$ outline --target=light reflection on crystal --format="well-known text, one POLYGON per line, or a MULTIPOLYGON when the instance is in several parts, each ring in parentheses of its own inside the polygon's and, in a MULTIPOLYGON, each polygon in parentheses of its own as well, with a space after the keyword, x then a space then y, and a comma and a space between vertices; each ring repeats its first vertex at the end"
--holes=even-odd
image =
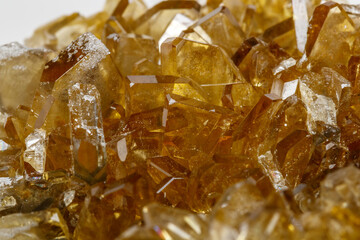
POLYGON ((239 0, 178 0, 172 1, 128 0, 107 0, 104 10, 92 16, 84 17, 76 13, 59 18, 41 27, 25 42, 29 46, 42 48, 35 49, 12 43, 0 47, 0 239, 27 239, 172 240, 307 239, 360 239, 359 227, 360 121, 360 68, 359 7, 330 1, 280 0, 267 1, 239 0))

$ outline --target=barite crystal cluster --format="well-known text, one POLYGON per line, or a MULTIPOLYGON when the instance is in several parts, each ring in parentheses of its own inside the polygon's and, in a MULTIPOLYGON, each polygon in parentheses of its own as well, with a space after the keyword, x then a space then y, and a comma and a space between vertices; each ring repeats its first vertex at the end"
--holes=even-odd
POLYGON ((38 29, 23 45, 13 42, 0 47, 0 239, 149 240, 240 240, 360 239, 360 5, 350 5, 348 1, 292 0, 257 1, 253 0, 167 0, 108 0, 103 11, 90 17, 83 17, 77 13, 59 18, 38 29))

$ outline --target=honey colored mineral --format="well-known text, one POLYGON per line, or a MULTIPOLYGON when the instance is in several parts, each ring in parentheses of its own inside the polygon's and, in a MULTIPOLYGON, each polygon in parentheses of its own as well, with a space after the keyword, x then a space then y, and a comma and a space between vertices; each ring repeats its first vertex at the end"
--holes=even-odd
POLYGON ((24 44, 12 43, 0 46, 0 239, 125 240, 282 240, 323 239, 327 240, 360 239, 360 33, 360 7, 348 1, 291 0, 107 0, 103 10, 87 18, 76 13, 58 18, 36 30, 24 44))
POLYGON ((24 121, 26 121, 27 115, 28 112, 18 109, 19 104, 28 108, 30 107, 36 90, 40 83, 41 74, 44 68, 44 64, 47 60, 50 51, 43 49, 33 49, 25 47, 17 43, 10 43, 0 47, 0 80, 1 78, 0 87, 0 97, 1 109, 14 115, 20 118, 24 121))
POLYGON ((91 181, 92 177, 99 180, 104 173, 98 173, 105 166, 106 156, 104 137, 101 118, 107 114, 106 110, 114 102, 120 103, 125 98, 115 94, 121 92, 121 78, 112 62, 108 49, 93 35, 89 33, 83 35, 61 52, 59 56, 46 64, 41 79, 40 85, 36 93, 27 123, 26 132, 31 133, 41 127, 46 132, 44 137, 49 136, 49 140, 46 149, 47 156, 46 163, 48 170, 54 170, 61 168, 73 171, 91 181), (81 171, 79 166, 83 167, 86 171, 81 171), (81 160, 87 164, 80 164, 81 160), (58 151, 61 145, 62 150, 58 151))
POLYGON ((1 231, 0 235, 1 239, 56 239, 69 239, 70 237, 66 224, 60 213, 57 209, 50 209, 46 210, 32 213, 22 214, 20 213, 8 215, 0 219, 0 227, 1 231))

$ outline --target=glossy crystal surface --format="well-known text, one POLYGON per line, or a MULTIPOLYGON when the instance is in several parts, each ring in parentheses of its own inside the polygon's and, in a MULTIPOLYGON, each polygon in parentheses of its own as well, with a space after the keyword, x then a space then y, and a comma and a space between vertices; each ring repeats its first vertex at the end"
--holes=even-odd
POLYGON ((360 7, 347 1, 293 0, 282 1, 228 0, 108 0, 102 11, 90 17, 84 17, 76 13, 61 17, 39 28, 23 45, 13 42, 0 47, 0 239, 146 240, 240 240, 360 239, 360 207, 360 7))

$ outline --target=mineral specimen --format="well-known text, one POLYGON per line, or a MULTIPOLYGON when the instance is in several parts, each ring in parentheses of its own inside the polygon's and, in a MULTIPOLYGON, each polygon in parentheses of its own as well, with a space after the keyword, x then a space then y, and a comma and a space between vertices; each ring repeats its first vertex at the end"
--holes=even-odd
POLYGON ((39 28, 24 44, 12 43, 0 46, 0 239, 149 240, 178 240, 337 239, 360 239, 360 33, 360 5, 351 5, 349 1, 291 0, 256 1, 252 0, 108 0, 103 11, 89 17, 84 17, 76 13, 59 18, 39 28))

